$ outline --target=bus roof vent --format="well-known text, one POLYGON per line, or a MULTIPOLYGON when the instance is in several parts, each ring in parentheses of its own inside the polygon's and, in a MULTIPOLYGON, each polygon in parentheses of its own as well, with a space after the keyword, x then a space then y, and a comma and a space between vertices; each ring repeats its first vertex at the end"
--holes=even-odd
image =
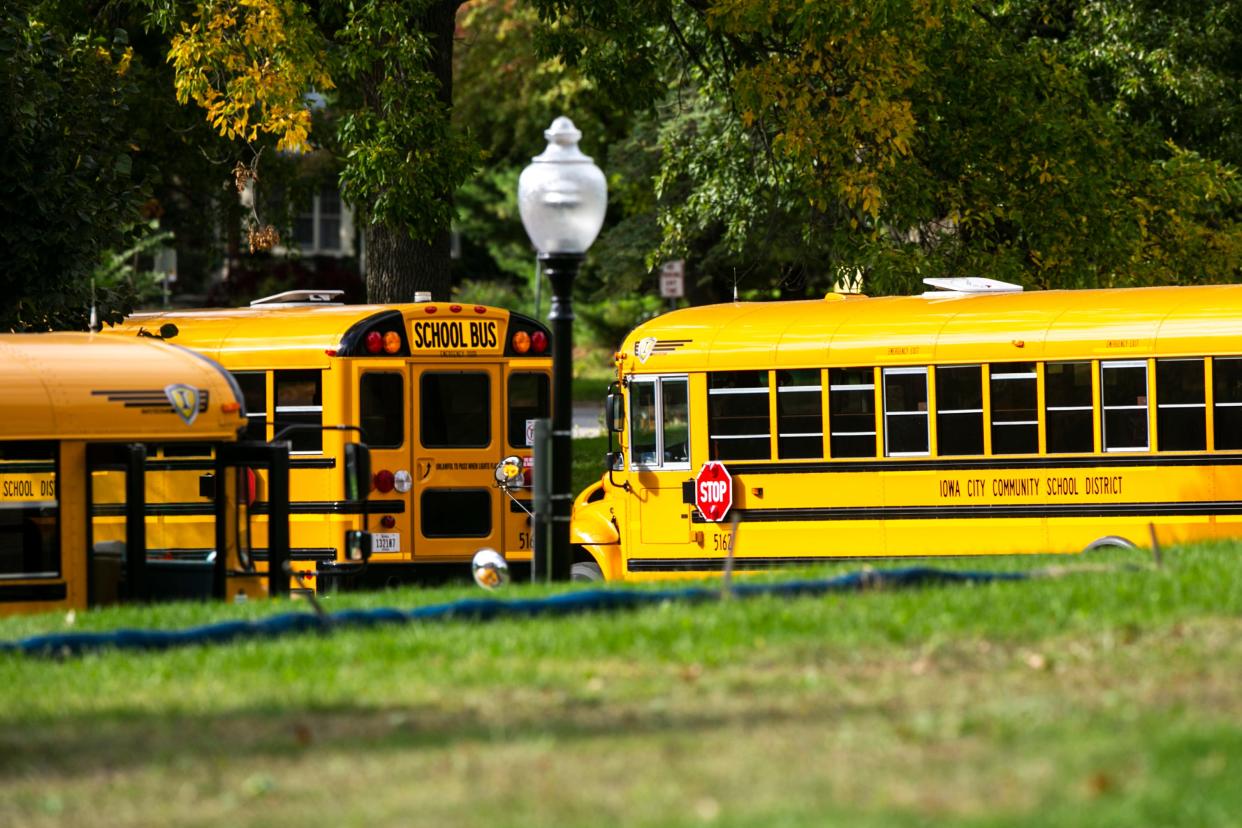
POLYGON ((313 305, 339 305, 344 303, 338 300, 344 294, 344 290, 291 290, 249 302, 251 307, 279 307, 313 305))
POLYGON ((922 282, 938 289, 922 293, 923 297, 943 297, 955 295, 972 295, 1021 292, 1025 289, 1020 285, 983 277, 946 277, 944 278, 924 278, 922 282))

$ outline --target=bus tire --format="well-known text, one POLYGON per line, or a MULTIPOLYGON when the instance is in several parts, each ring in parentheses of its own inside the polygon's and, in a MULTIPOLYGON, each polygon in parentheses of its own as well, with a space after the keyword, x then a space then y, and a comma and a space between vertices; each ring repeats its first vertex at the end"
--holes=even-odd
POLYGON ((571 568, 571 581, 578 582, 602 582, 604 579, 602 571, 599 565, 594 561, 574 563, 571 568))
POLYGON ((1137 549, 1136 545, 1125 537, 1114 535, 1111 535, 1098 538, 1090 543, 1083 549, 1083 554, 1112 548, 1124 550, 1132 550, 1137 549))

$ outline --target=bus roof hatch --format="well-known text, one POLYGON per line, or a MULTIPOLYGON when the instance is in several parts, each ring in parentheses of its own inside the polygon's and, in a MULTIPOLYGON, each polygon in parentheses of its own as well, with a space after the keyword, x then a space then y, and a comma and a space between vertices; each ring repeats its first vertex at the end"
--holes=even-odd
POLYGON ((966 295, 1021 292, 1025 289, 1020 285, 983 277, 947 277, 943 278, 924 278, 922 282, 938 289, 921 294, 926 297, 942 297, 955 294, 966 295))
POLYGON ((344 290, 292 290, 251 301, 250 306, 269 307, 276 306, 280 307, 314 305, 340 305, 345 303, 337 300, 344 294, 344 290))

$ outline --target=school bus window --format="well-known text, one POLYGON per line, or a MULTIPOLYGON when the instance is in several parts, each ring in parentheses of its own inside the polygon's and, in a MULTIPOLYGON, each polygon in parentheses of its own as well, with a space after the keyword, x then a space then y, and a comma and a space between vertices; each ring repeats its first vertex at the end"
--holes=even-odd
POLYGON ((660 379, 661 393, 661 416, 660 423, 663 464, 667 466, 689 463, 688 381, 684 378, 671 378, 665 377, 660 379))
POLYGON ((943 366, 935 368, 937 439, 937 454, 942 455, 981 455, 984 451, 984 433, 982 391, 982 370, 980 365, 964 366, 943 366))
POLYGON ((491 417, 490 381, 487 374, 456 372, 432 373, 424 373, 421 379, 420 396, 421 427, 420 432, 422 446, 434 448, 485 448, 491 443, 490 425, 491 417))
POLYGON ((1219 450, 1242 449, 1242 357, 1213 358, 1214 436, 1215 448, 1219 450))
POLYGON ((798 458, 820 458, 824 456, 822 421, 822 395, 821 372, 817 369, 777 370, 777 402, 778 454, 781 459, 798 458))
POLYGON ((1108 452, 1148 450, 1148 428, 1147 363, 1141 359, 1100 363, 1103 436, 1104 451, 1108 452))
POLYGON ((57 446, 55 442, 23 442, 0 442, 0 579, 56 577, 60 570, 59 543, 59 504, 55 455, 57 446))
POLYGON ((992 364, 990 378, 992 442, 992 454, 1033 454, 1038 452, 1037 376, 1034 363, 992 364))
POLYGON ((733 372, 717 372, 708 374, 709 394, 708 418, 711 460, 765 460, 771 458, 768 371, 737 371, 733 372))
POLYGON ((363 441, 373 448, 400 448, 404 442, 404 430, 405 416, 403 379, 401 374, 389 372, 369 372, 363 374, 360 381, 360 425, 363 430, 363 441))
POLYGON ((1171 359, 1156 361, 1157 430, 1159 451, 1206 451, 1206 413, 1204 363, 1203 359, 1171 359))
POLYGON ((274 371, 275 395, 275 434, 291 425, 309 425, 317 428, 304 428, 291 431, 287 436, 291 443, 291 450, 295 452, 314 453, 322 450, 322 372, 316 370, 274 371))
POLYGON ((466 537, 486 537, 492 533, 491 493, 484 489, 431 489, 425 491, 420 500, 422 512, 422 535, 431 538, 466 537))
POLYGON ((874 401, 874 373, 872 368, 856 369, 829 369, 830 447, 833 458, 858 457, 874 457, 876 453, 875 408, 874 401))
POLYGON ((530 445, 527 439, 526 423, 530 420, 546 418, 550 416, 549 392, 549 383, 547 374, 528 372, 518 372, 510 375, 508 385, 508 441, 510 446, 524 448, 530 445))
POLYGON ((652 381, 636 381, 631 383, 631 451, 632 461, 635 465, 644 466, 654 465, 658 457, 656 402, 656 384, 652 381))
POLYGON ((265 441, 267 437, 266 433, 267 405, 266 372, 241 372, 232 374, 242 392, 247 419, 247 425, 243 439, 254 441, 265 441))
POLYGON ((1091 452, 1095 450, 1093 427, 1094 414, 1092 394, 1092 375, 1090 362, 1045 363, 1045 405, 1047 452, 1051 454, 1091 452))
POLYGON ((927 369, 922 367, 883 368, 886 456, 909 456, 926 455, 929 451, 929 442, 927 401, 927 369))

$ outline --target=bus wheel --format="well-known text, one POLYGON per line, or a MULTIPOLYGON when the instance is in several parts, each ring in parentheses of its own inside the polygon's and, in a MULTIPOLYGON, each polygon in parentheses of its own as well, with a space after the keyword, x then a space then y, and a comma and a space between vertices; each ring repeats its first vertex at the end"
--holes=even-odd
POLYGON ((571 581, 578 582, 602 582, 604 579, 600 566, 594 561, 584 562, 574 563, 571 568, 571 581))
POLYGON ((1109 549, 1132 550, 1137 548, 1134 543, 1122 536, 1110 535, 1095 539, 1083 549, 1083 553, 1086 553, 1109 549))

